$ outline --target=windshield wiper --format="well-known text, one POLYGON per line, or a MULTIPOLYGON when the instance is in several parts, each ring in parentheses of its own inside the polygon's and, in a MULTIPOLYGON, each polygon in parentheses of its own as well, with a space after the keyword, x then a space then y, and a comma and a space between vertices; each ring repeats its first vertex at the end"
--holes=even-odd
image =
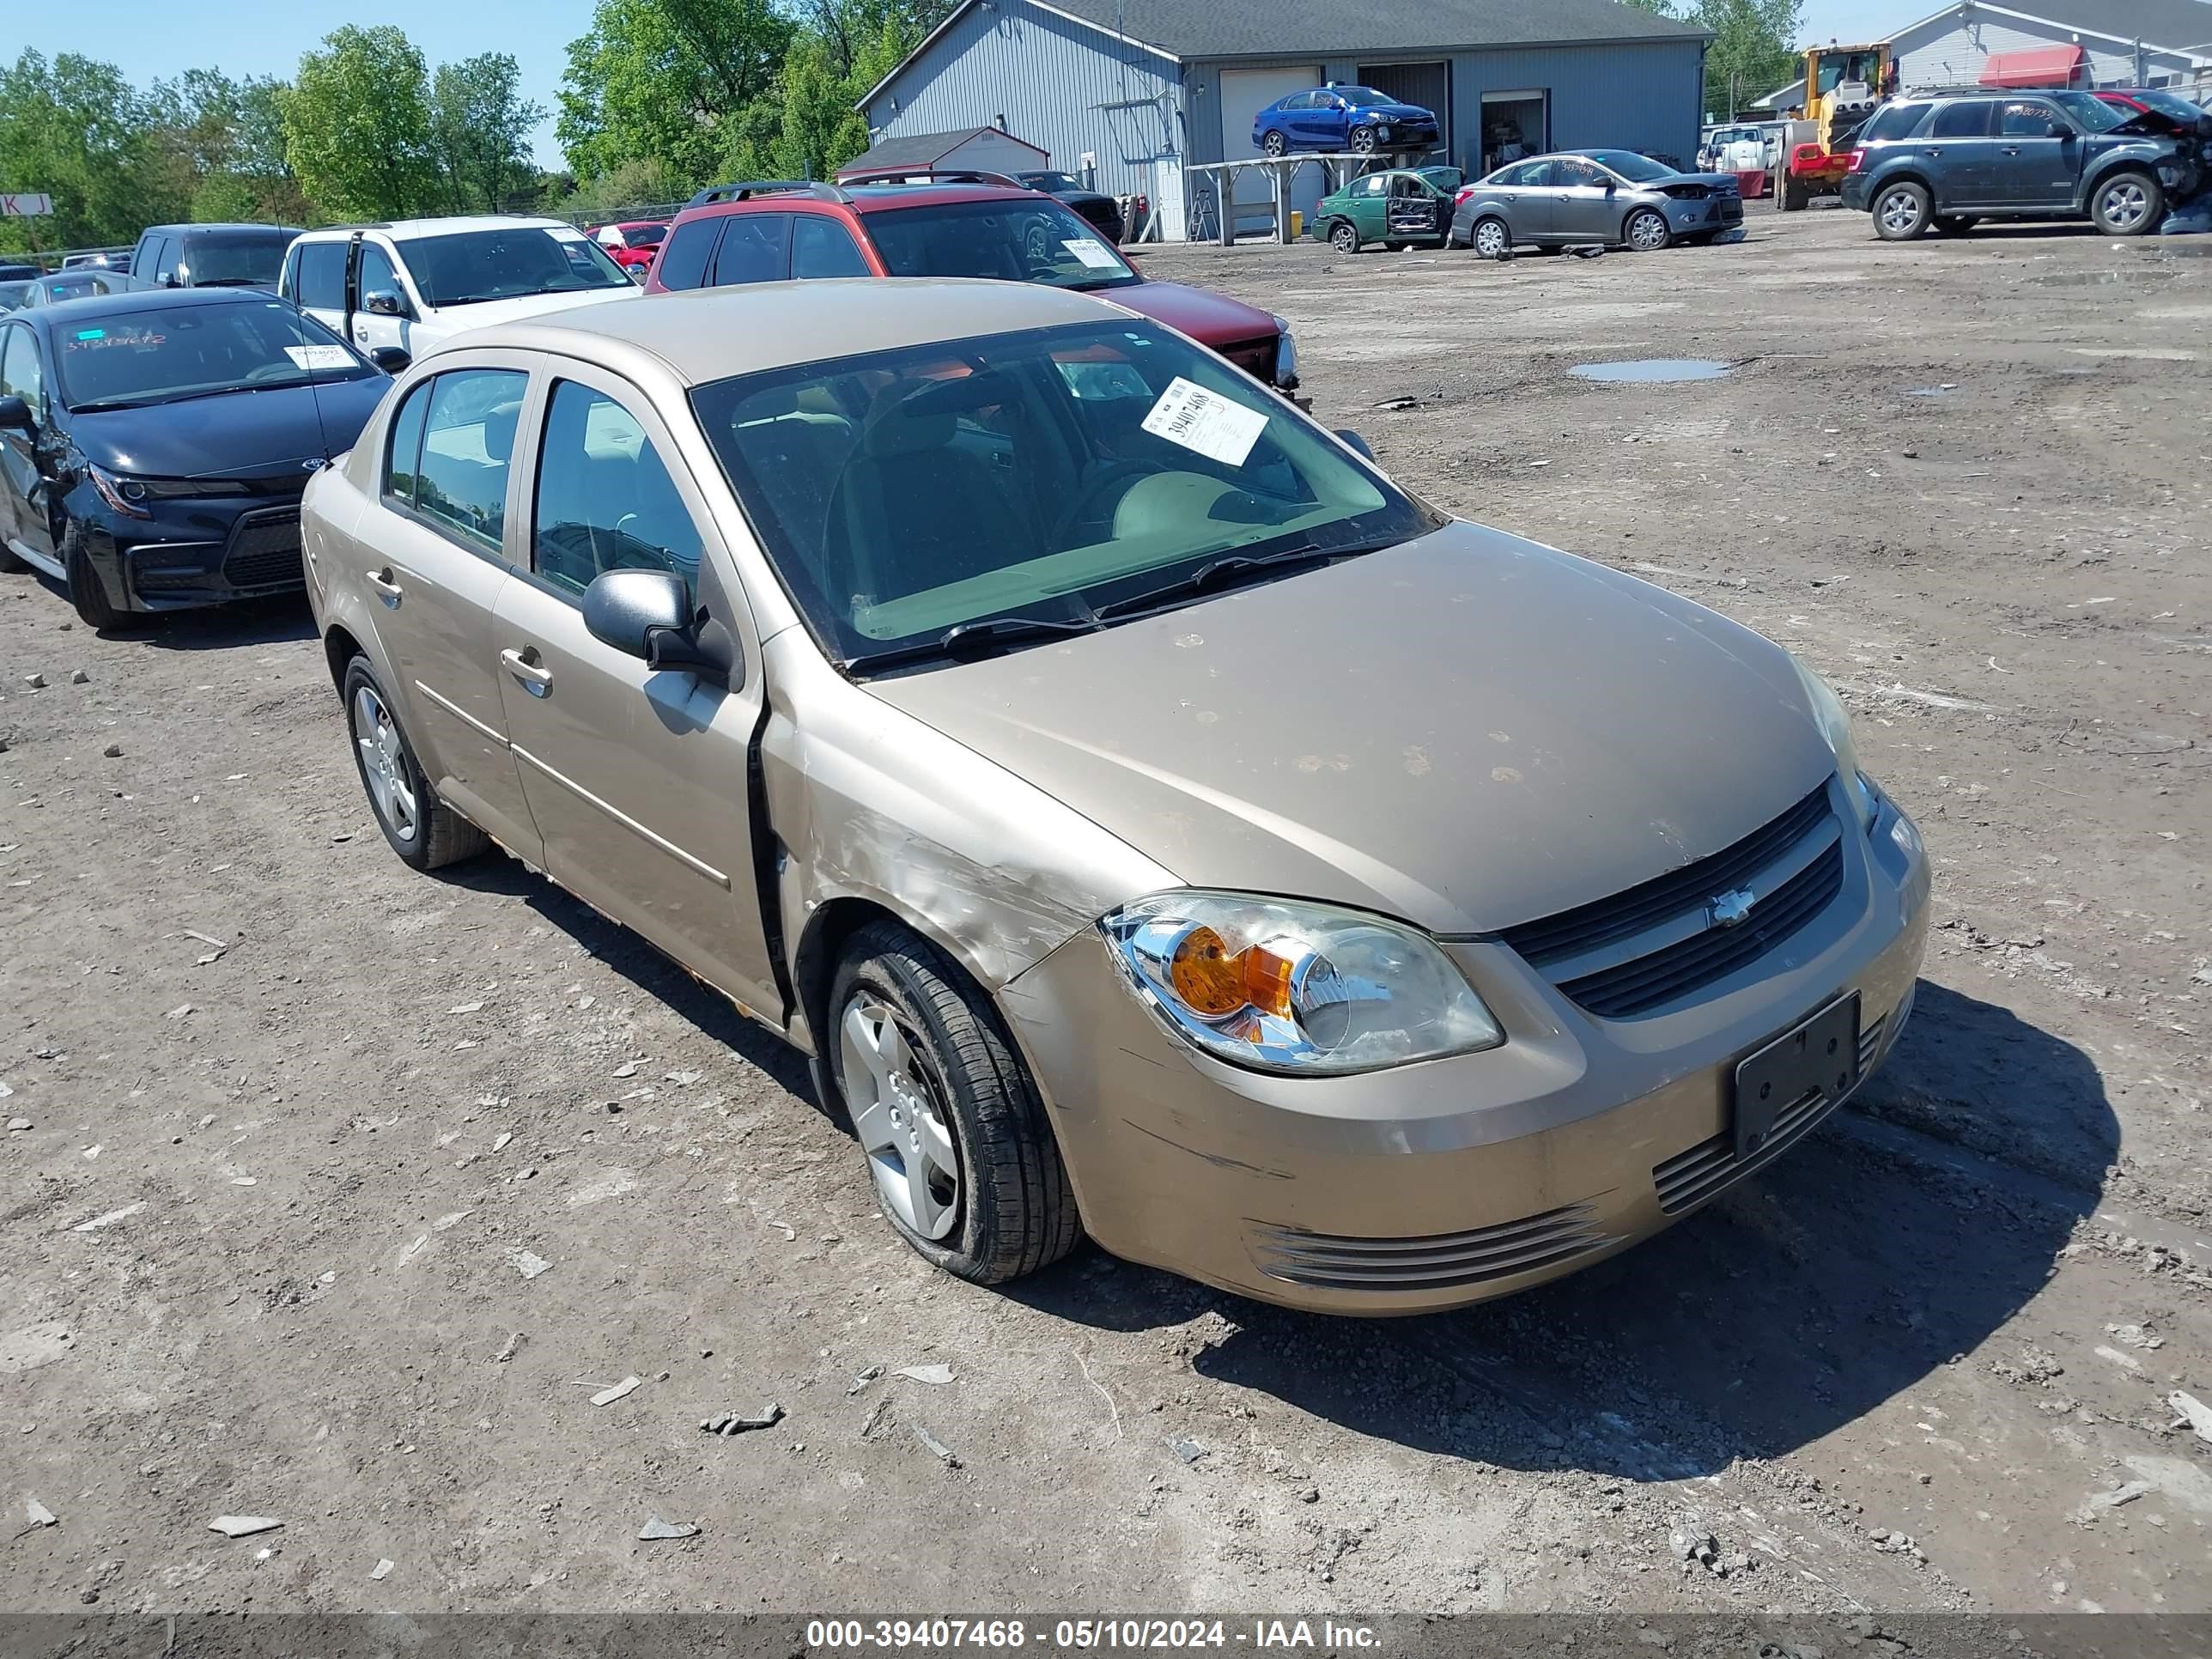
POLYGON ((1293 567, 1330 562, 1397 545, 1403 538, 1389 536, 1341 543, 1310 542, 1265 555, 1230 554, 1212 559, 1186 576, 1097 608, 1095 613, 1103 621, 1117 620, 1167 607, 1172 603, 1268 579, 1293 567))
POLYGON ((921 661, 981 655, 1000 647, 1097 631, 1100 623, 1087 616, 1064 619, 1024 617, 998 617, 957 624, 932 640, 888 650, 846 659, 842 665, 848 672, 866 672, 921 661))

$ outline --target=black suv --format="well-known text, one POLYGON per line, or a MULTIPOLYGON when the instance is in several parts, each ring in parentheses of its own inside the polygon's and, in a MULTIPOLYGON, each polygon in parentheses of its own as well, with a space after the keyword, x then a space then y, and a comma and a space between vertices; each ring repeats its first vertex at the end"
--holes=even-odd
POLYGON ((2188 199, 2203 185, 2203 142, 2197 135, 2156 131, 2142 115, 2076 90, 1915 94, 1885 104, 1862 128, 1841 191, 1844 207, 1870 211, 1879 237, 1910 240, 1933 228, 1949 234, 1962 234, 1981 218, 2045 219, 2087 217, 2108 235, 2138 235, 2156 230, 2170 203, 2188 199))
POLYGON ((261 224, 204 224, 151 225, 142 233, 129 264, 130 274, 142 282, 161 288, 246 286, 275 289, 286 250, 300 232, 294 228, 261 224))

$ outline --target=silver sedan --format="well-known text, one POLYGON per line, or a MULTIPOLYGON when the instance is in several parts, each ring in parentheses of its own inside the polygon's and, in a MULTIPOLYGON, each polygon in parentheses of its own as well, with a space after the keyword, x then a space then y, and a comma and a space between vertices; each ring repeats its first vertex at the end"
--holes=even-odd
POLYGON ((1494 258, 1513 246, 1621 245, 1638 252, 1657 252, 1677 241, 1701 242, 1741 226, 1742 205, 1736 179, 1731 174, 1682 173, 1634 151, 1601 149, 1549 155, 1512 163, 1459 191, 1449 243, 1494 258))

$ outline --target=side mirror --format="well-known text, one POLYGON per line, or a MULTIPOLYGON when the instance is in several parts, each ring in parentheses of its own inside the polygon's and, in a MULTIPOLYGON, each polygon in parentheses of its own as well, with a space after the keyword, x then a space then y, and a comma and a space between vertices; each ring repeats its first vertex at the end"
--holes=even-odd
POLYGON ((1339 428, 1334 434, 1347 447, 1371 463, 1376 459, 1370 446, 1358 432, 1348 428, 1339 428))
POLYGON ((368 354, 372 362, 388 374, 395 376, 405 371, 411 365, 411 355, 404 349, 396 346, 385 345, 374 348, 368 354))
POLYGON ((0 396, 0 430, 19 430, 27 434, 35 434, 36 422, 26 400, 19 395, 0 396))
POLYGON ((656 671, 686 672, 726 684, 732 665, 702 641, 696 629, 690 593, 684 580, 669 572, 647 569, 619 569, 602 573, 585 591, 582 610, 586 631, 604 644, 642 660, 656 671))
POLYGON ((382 316, 398 317, 404 315, 404 306, 399 295, 395 292, 389 290, 371 290, 363 295, 363 308, 370 313, 382 316))
POLYGON ((2063 138, 2073 136, 2073 131, 2069 125, 2055 118, 2046 121, 2046 135, 2052 137, 2063 138))

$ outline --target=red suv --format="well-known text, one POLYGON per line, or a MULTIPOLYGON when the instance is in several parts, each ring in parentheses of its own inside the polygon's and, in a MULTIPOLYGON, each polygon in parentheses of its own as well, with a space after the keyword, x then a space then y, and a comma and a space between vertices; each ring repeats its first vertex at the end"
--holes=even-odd
POLYGON ((1284 319, 1218 293, 1181 284, 1148 281, 1089 224, 1054 198, 990 173, 900 172, 836 185, 803 181, 760 181, 719 185, 700 191, 677 216, 644 286, 647 293, 781 280, 846 277, 981 278, 1031 282, 1097 294, 1189 335, 1265 384, 1288 395, 1298 387, 1295 343, 1284 319))

